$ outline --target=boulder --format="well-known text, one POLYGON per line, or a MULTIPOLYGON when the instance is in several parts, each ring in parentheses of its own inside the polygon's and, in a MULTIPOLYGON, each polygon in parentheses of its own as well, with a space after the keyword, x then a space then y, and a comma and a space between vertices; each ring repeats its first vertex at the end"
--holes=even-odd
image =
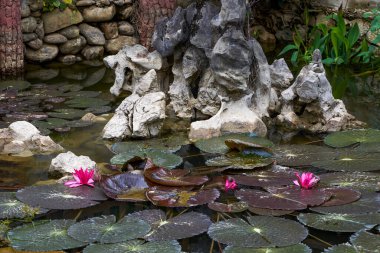
POLYGON ((81 23, 83 20, 83 18, 80 11, 73 10, 70 8, 66 8, 62 11, 58 9, 54 9, 53 11, 43 13, 42 18, 44 25, 45 33, 52 33, 57 31, 75 24, 81 23))
POLYGON ((35 18, 33 17, 26 17, 28 18, 23 18, 21 21, 21 28, 23 33, 30 33, 34 32, 37 27, 37 22, 35 18))
POLYGON ((44 44, 43 45, 39 50, 34 50, 27 48, 26 51, 25 55, 28 60, 36 62, 44 62, 53 60, 58 54, 59 50, 57 46, 54 45, 44 44))
POLYGON ((129 24, 131 23, 124 21, 122 21, 118 23, 118 33, 121 35, 125 35, 130 36, 134 34, 135 33, 135 29, 132 24, 129 24))
POLYGON ((102 32, 97 28, 89 25, 85 23, 81 23, 83 24, 79 25, 80 33, 84 36, 86 40, 89 45, 104 45, 105 43, 105 38, 102 32))
POLYGON ((153 92, 157 92, 161 90, 157 79, 157 74, 155 70, 151 68, 151 70, 147 72, 144 76, 137 80, 133 88, 133 93, 139 95, 139 96, 143 96, 149 93, 153 92))
POLYGON ((287 88, 290 86, 291 82, 294 78, 293 75, 288 66, 283 58, 276 60, 269 66, 271 79, 272 86, 276 88, 281 89, 287 88))
POLYGON ((52 159, 49 169, 49 173, 54 174, 65 175, 69 175, 75 172, 74 169, 81 169, 79 168, 88 169, 95 169, 96 165, 97 164, 93 161, 87 156, 78 156, 76 155, 70 151, 67 151, 69 152, 59 154, 58 156, 52 159))
POLYGON ((68 39, 73 39, 79 37, 80 33, 80 31, 78 27, 74 25, 69 27, 62 29, 59 33, 64 36, 68 39))
POLYGON ((61 44, 59 48, 61 53, 64 54, 76 54, 82 50, 86 44, 86 40, 83 36, 77 37, 79 38, 69 40, 63 44, 61 44))
POLYGON ((53 34, 46 35, 44 38, 44 42, 51 44, 62 44, 66 42, 67 42, 68 39, 66 37, 59 33, 51 33, 53 34))
MULTIPOLYGON (((117 38, 119 34, 118 26, 117 22, 107 22, 105 23, 101 23, 100 26, 101 29, 104 34, 104 35, 107 40, 117 38)), ((123 34, 123 35, 127 35, 126 34, 123 34)), ((127 34, 128 35, 130 35, 131 34, 127 34)))
POLYGON ((226 25, 235 25, 239 27, 243 26, 246 15, 247 8, 245 0, 221 0, 221 5, 222 5, 220 13, 212 19, 212 24, 217 27, 225 28, 226 25))
POLYGON ((116 13, 116 9, 114 5, 111 5, 107 7, 102 7, 92 6, 84 9, 83 12, 84 21, 87 22, 103 22, 112 20, 114 16, 116 13))
POLYGON ((86 60, 91 60, 102 59, 104 54, 104 47, 102 46, 86 46, 81 52, 81 53, 86 60))
POLYGON ((8 129, 11 136, 13 140, 20 141, 26 141, 31 140, 31 138, 35 135, 39 135, 40 131, 33 125, 25 121, 18 121, 9 125, 8 129))
POLYGON ((134 37, 128 36, 120 36, 114 39, 108 40, 106 42, 105 48, 107 52, 111 54, 115 54, 122 49, 125 45, 132 46, 138 43, 138 39, 134 37))

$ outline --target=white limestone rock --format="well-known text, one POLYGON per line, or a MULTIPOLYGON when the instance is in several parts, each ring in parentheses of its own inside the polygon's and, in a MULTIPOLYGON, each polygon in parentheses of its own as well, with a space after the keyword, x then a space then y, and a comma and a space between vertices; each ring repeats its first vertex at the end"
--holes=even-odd
POLYGON ((73 170, 75 169, 81 169, 79 168, 88 169, 95 169, 96 165, 97 164, 93 161, 87 156, 78 156, 71 152, 72 151, 67 151, 69 152, 59 154, 58 156, 53 159, 52 158, 51 164, 48 171, 52 174, 67 175, 69 175, 76 171, 73 170))

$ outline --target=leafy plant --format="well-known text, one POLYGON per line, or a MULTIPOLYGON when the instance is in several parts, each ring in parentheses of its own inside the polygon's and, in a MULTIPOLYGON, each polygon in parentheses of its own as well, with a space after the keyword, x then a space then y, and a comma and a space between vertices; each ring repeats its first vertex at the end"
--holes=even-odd
POLYGON ((52 11, 57 8, 61 9, 59 10, 63 10, 65 9, 69 6, 72 5, 73 1, 71 0, 43 0, 43 10, 44 12, 48 12, 52 11))

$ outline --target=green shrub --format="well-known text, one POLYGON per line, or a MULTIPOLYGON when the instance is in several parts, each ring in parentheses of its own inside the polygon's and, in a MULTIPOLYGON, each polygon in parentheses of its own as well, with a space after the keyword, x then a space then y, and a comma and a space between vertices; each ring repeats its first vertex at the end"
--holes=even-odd
POLYGON ((71 5, 72 5, 73 1, 71 0, 43 0, 43 11, 45 12, 49 12, 57 8, 61 9, 62 10, 66 8, 71 5))

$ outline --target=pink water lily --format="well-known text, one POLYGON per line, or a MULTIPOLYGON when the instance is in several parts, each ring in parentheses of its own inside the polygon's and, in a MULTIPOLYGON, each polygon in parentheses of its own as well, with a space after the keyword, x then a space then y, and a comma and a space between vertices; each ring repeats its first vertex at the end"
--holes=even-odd
POLYGON ((227 178, 225 182, 225 191, 232 190, 236 189, 237 185, 235 180, 232 178, 227 178))
POLYGON ((94 170, 88 170, 90 169, 83 170, 81 167, 79 170, 75 169, 74 170, 73 176, 75 180, 73 180, 65 182, 65 186, 67 186, 71 188, 78 187, 82 185, 87 185, 91 187, 94 187, 94 182, 93 178, 94 174, 94 170))
POLYGON ((300 177, 299 173, 295 173, 297 180, 292 181, 296 184, 296 185, 301 187, 303 189, 309 189, 311 188, 318 183, 319 179, 320 178, 314 175, 314 174, 310 172, 307 172, 302 174, 300 177))

